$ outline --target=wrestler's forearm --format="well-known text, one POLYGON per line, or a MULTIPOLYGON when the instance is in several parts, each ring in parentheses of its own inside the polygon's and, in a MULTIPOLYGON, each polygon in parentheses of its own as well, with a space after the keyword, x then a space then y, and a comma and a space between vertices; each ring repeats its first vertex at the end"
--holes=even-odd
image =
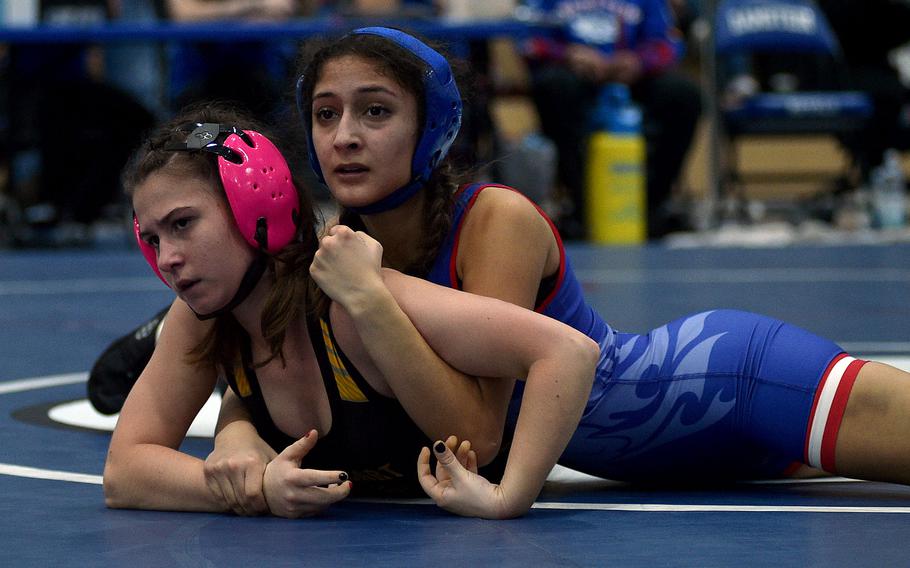
POLYGON ((379 371, 386 379, 399 401, 417 425, 432 439, 444 439, 453 434, 462 439, 470 440, 481 464, 485 464, 494 458, 499 448, 508 400, 508 392, 503 400, 493 400, 481 386, 479 381, 500 379, 478 379, 456 370, 444 361, 428 344, 388 290, 384 289, 372 295, 371 300, 352 307, 348 312, 367 352, 379 371))
POLYGON ((179 511, 214 512, 227 512, 227 503, 217 497, 208 489, 204 477, 202 460, 163 446, 148 444, 139 444, 125 448, 111 448, 104 473, 105 504, 111 508, 122 508, 179 511))
POLYGON ((590 392, 597 355, 596 344, 591 343, 574 348, 577 353, 569 356, 538 361, 532 368, 525 387, 521 408, 505 472, 500 485, 507 508, 502 512, 501 517, 506 518, 522 515, 530 508, 543 486, 547 476, 558 460, 576 429, 590 392))

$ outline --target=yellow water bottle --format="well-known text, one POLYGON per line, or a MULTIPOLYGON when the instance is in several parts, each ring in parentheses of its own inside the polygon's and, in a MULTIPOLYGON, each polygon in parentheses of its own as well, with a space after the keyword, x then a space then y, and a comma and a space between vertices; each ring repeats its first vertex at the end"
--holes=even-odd
POLYGON ((594 130, 589 139, 586 178, 586 218, 591 242, 605 244, 641 244, 646 238, 645 147, 641 132, 641 111, 631 100, 627 87, 622 84, 607 84, 602 90, 593 118, 594 130))

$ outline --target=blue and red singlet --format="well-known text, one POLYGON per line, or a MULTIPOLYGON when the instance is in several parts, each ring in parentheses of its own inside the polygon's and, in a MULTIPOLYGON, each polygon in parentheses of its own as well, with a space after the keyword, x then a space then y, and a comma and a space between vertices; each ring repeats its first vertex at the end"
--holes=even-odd
MULTIPOLYGON (((593 475, 622 480, 693 480, 768 477, 782 474, 796 462, 835 472, 834 451, 839 427, 853 383, 864 362, 845 355, 839 345, 774 318, 733 310, 714 310, 681 318, 644 334, 621 333, 612 329, 585 300, 558 233, 550 221, 562 257, 557 274, 542 281, 535 310, 570 325, 597 341, 602 349, 591 394, 580 423, 559 463, 593 475)), ((427 279, 458 290, 461 286, 455 269, 461 228, 480 192, 491 185, 475 184, 460 188, 450 232, 427 279)), ((524 383, 518 381, 507 426, 514 428, 524 383)))

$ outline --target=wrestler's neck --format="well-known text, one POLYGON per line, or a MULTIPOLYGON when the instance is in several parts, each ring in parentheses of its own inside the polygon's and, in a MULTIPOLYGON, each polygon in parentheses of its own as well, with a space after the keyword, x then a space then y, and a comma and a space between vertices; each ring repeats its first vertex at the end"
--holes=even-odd
POLYGON ((401 269, 413 263, 420 255, 422 242, 424 237, 423 214, 426 199, 424 191, 418 191, 413 197, 395 209, 377 214, 362 216, 363 223, 370 235, 383 245, 383 265, 392 268, 401 269))
POLYGON ((267 270, 244 301, 231 312, 249 336, 254 346, 265 344, 262 333, 261 324, 262 311, 273 284, 273 275, 267 270))

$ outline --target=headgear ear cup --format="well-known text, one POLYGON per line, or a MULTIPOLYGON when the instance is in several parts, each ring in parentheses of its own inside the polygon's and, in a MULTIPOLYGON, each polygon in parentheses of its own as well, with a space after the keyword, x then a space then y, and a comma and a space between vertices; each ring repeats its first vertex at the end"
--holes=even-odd
POLYGON ((147 262, 162 282, 169 287, 169 285, 160 272, 157 265, 157 254, 154 248, 140 238, 140 226, 137 218, 134 213, 133 218, 133 225, 135 237, 141 252, 147 262))
POLYGON ((463 110, 463 103, 449 63, 441 54, 411 35, 396 29, 375 26, 356 29, 351 33, 376 35, 388 39, 421 59, 428 66, 424 76, 425 98, 425 122, 412 159, 412 179, 426 181, 431 175, 433 170, 448 152, 460 128, 463 110))
POLYGON ((293 240, 297 232, 298 196, 287 163, 275 145, 264 136, 256 132, 247 131, 254 144, 251 148, 237 134, 232 134, 225 139, 223 145, 233 150, 244 159, 239 165, 219 157, 219 172, 236 223, 241 233, 250 245, 273 254, 281 250, 293 240), (266 227, 265 236, 259 234, 263 219, 266 227))
POLYGON ((310 166, 320 183, 325 184, 326 182, 317 157, 313 140, 312 131, 312 119, 310 109, 305 108, 304 102, 306 98, 304 94, 305 76, 301 74, 297 80, 295 90, 296 105, 299 113, 303 120, 305 126, 307 142, 307 155, 310 166))
MULTIPOLYGON (((219 154, 218 160, 219 174, 236 224, 243 237, 252 247, 274 254, 292 242, 297 232, 299 215, 298 191, 294 185, 289 166, 277 147, 266 136, 254 131, 243 131, 253 144, 251 146, 235 133, 198 150, 219 154), (223 148, 229 148, 240 159, 240 163, 233 163, 218 152, 223 148)), ((160 279, 167 284, 157 266, 157 254, 154 248, 141 239, 138 219, 134 215, 134 231, 142 254, 160 279)), ((213 127, 222 132, 234 132, 235 128, 204 124, 198 128, 213 127)), ((174 151, 188 151, 188 148, 181 148, 174 151)))

